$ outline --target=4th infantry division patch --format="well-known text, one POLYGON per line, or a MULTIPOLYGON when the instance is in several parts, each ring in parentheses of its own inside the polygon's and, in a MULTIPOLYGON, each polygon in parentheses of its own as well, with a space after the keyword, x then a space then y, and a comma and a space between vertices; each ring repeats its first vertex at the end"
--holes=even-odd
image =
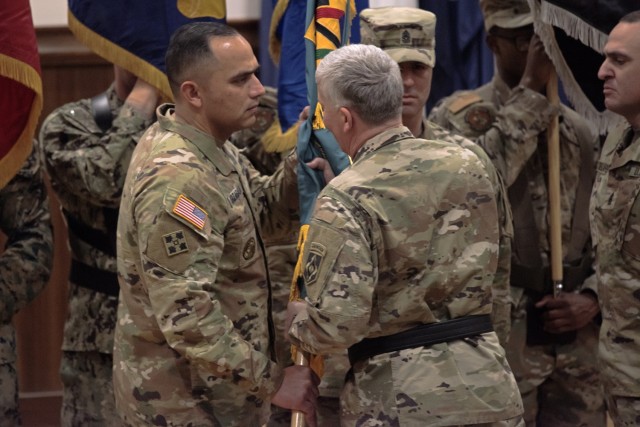
POLYGON ((189 250, 186 239, 182 230, 179 230, 162 236, 163 241, 167 254, 169 257, 185 252, 189 250))

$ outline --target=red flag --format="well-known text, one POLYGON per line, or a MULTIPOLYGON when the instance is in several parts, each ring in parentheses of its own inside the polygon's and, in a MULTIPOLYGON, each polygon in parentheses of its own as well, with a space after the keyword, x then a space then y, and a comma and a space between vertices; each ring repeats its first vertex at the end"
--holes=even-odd
POLYGON ((10 180, 20 168, 32 150, 32 140, 42 107, 42 85, 40 64, 30 6, 28 0, 0 0, 0 168, 0 189, 10 180))

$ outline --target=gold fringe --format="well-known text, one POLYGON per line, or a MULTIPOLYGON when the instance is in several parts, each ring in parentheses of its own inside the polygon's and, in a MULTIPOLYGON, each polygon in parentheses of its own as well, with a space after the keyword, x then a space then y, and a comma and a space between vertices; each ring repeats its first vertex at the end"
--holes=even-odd
POLYGON ((42 80, 39 72, 28 64, 6 55, 0 53, 0 75, 10 78, 33 90, 35 94, 31 107, 27 121, 24 128, 15 143, 10 150, 0 161, 0 188, 3 188, 20 169, 31 152, 33 139, 43 105, 42 88, 42 80))
POLYGON ((297 123, 292 126, 284 133, 281 130, 279 120, 275 120, 262 136, 261 140, 266 152, 273 153, 280 153, 288 151, 295 147, 297 143, 298 137, 299 124, 297 123))
POLYGON ((269 52, 272 59, 275 64, 279 65, 280 61, 281 49, 281 42, 276 36, 276 32, 279 24, 287 8, 289 1, 287 0, 278 0, 278 1, 273 10, 271 20, 269 32, 269 52))
POLYGON ((168 80, 164 72, 125 49, 108 40, 87 27, 74 16, 70 9, 68 12, 68 26, 76 38, 106 60, 127 70, 133 73, 158 89, 166 99, 173 100, 173 96, 171 92, 168 80))

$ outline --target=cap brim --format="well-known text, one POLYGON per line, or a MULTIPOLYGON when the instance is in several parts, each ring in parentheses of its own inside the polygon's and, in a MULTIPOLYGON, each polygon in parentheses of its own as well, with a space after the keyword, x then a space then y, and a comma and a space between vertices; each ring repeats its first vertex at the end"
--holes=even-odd
POLYGON ((416 49, 402 48, 392 48, 390 49, 385 49, 385 51, 392 59, 398 63, 407 62, 413 61, 422 63, 433 68, 435 65, 435 52, 432 50, 428 50, 429 54, 426 54, 416 49))

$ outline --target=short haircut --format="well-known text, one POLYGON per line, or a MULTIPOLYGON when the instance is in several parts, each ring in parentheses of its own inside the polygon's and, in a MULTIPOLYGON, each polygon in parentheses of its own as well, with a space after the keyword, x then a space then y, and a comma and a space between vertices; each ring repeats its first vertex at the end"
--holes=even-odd
POLYGON ((196 69, 205 62, 214 62, 216 59, 209 45, 210 39, 216 37, 231 37, 239 35, 238 31, 227 25, 215 22, 194 22, 183 25, 176 30, 171 37, 165 57, 166 72, 174 97, 177 97, 180 85, 191 76, 189 75, 192 70, 196 69))
POLYGON ((640 22, 640 10, 636 10, 625 15, 621 18, 619 22, 622 23, 633 23, 640 22))
POLYGON ((399 68, 396 62, 392 59, 381 49, 372 45, 355 44, 340 48, 328 54, 320 63, 316 72, 316 79, 319 87, 329 103, 336 107, 345 106, 354 109, 365 122, 370 124, 381 123, 401 116, 402 108, 403 84, 399 68))

